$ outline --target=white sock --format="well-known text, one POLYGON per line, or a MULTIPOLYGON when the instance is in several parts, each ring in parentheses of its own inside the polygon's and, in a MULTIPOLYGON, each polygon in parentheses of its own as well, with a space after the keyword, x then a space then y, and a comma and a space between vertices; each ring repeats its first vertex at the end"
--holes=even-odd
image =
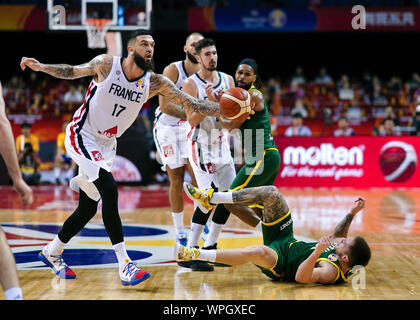
POLYGON ((52 241, 47 245, 47 253, 50 255, 60 255, 62 250, 63 250, 66 243, 63 243, 59 238, 57 234, 52 241))
POLYGON ((204 247, 212 246, 212 245, 216 244, 220 234, 222 230, 224 225, 220 224, 218 224, 212 221, 210 226, 210 230, 208 235, 204 244, 204 247))
POLYGON ((210 204, 229 203, 233 203, 233 193, 231 192, 214 192, 210 200, 210 204))
POLYGON ((201 234, 202 233, 204 229, 204 225, 202 225, 195 223, 191 223, 191 227, 187 245, 189 247, 194 247, 198 246, 201 234))
POLYGON ((199 255, 197 259, 204 261, 215 262, 216 260, 216 251, 218 250, 207 250, 199 249, 199 255))
POLYGON ((131 261, 131 260, 128 255, 125 246, 125 242, 121 242, 112 246, 116 254, 118 261, 120 270, 124 267, 127 262, 131 261))
POLYGON ((54 168, 54 174, 55 178, 60 178, 61 169, 59 168, 54 168))
POLYGON ((260 221, 255 227, 256 230, 262 231, 262 222, 260 221))
POLYGON ((184 231, 184 224, 183 220, 184 216, 184 212, 182 211, 180 212, 172 212, 172 217, 175 228, 177 234, 185 232, 184 231))
POLYGON ((4 292, 4 293, 6 300, 23 300, 23 298, 22 291, 20 287, 13 287, 15 288, 11 288, 5 291, 4 292))

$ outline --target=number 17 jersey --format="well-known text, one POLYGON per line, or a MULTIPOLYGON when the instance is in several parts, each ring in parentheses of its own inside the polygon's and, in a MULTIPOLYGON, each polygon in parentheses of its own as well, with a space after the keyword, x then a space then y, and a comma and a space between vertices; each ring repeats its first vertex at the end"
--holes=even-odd
POLYGON ((123 57, 114 56, 111 71, 104 81, 100 82, 92 80, 90 84, 84 101, 82 105, 75 113, 72 120, 70 133, 77 136, 82 130, 86 131, 90 134, 99 137, 109 139, 119 137, 130 127, 137 117, 144 103, 148 100, 150 84, 150 79, 151 71, 146 72, 138 78, 133 80, 128 80, 123 70, 122 65, 123 57))

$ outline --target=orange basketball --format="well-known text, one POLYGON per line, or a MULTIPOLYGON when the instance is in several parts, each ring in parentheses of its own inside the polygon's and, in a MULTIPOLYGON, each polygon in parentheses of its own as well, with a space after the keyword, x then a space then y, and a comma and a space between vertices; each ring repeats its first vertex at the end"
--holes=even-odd
POLYGON ((220 110, 222 115, 228 119, 237 121, 246 118, 251 110, 251 98, 247 90, 237 87, 226 90, 221 97, 220 102, 220 110))

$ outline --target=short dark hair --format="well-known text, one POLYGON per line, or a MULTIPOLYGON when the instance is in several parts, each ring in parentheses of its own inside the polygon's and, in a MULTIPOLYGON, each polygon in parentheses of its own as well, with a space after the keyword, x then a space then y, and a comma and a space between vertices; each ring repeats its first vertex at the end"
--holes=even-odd
POLYGON ((139 29, 135 30, 129 34, 127 42, 129 44, 134 40, 135 40, 137 36, 142 35, 148 35, 152 36, 152 32, 150 30, 142 29, 139 29))
POLYGON ((206 38, 199 40, 194 46, 195 50, 197 55, 200 55, 202 49, 210 46, 214 46, 216 45, 214 40, 210 38, 206 38))
POLYGON ((27 122, 23 122, 21 125, 22 130, 24 128, 31 128, 32 127, 31 124, 27 122))
POLYGON ((245 58, 239 62, 238 66, 239 68, 239 65, 245 64, 251 67, 253 70, 256 76, 256 79, 254 84, 257 89, 261 89, 263 85, 262 81, 259 75, 258 69, 258 65, 256 61, 254 59, 250 58, 245 58))
POLYGON ((350 249, 349 260, 349 265, 351 268, 356 265, 366 266, 368 263, 371 257, 371 251, 368 244, 365 239, 359 236, 356 236, 354 242, 350 249))
POLYGON ((296 112, 292 114, 292 118, 299 118, 303 119, 303 115, 299 112, 296 112))

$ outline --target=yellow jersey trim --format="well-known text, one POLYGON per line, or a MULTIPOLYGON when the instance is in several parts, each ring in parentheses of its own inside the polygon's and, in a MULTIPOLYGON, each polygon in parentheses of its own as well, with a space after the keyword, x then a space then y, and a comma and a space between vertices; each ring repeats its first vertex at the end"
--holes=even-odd
POLYGON ((251 89, 248 89, 248 91, 252 91, 253 90, 258 92, 262 95, 263 95, 262 92, 253 85, 249 88, 251 89))
MULTIPOLYGON (((243 184, 239 186, 234 188, 235 189, 229 189, 229 191, 234 191, 245 188, 248 184, 251 179, 254 175, 256 171, 262 163, 263 159, 262 159, 258 161, 256 166, 254 168, 249 176, 243 184)), ((264 152, 264 157, 265 155, 265 150, 264 152)))
POLYGON ((270 226, 274 225, 280 222, 286 218, 291 214, 291 212, 289 209, 288 213, 277 220, 276 221, 267 223, 262 221, 261 222, 263 225, 270 226))
POLYGON ((272 249, 275 252, 276 256, 276 260, 273 266, 271 268, 267 269, 274 274, 276 276, 281 278, 285 275, 283 274, 285 273, 279 274, 275 271, 274 270, 275 266, 277 265, 278 259, 278 255, 276 251, 272 249))
MULTIPOLYGON (((338 272, 337 271, 337 276, 332 283, 336 282, 339 278, 342 273, 342 272, 338 266, 326 258, 320 258, 315 261, 317 262, 323 260, 324 260, 330 263, 335 267, 336 267, 338 272)), ((347 279, 345 278, 344 278, 345 280, 347 279)))
MULTIPOLYGON (((259 167, 260 166, 263 159, 262 159, 260 159, 257 163, 257 164, 254 168, 251 173, 243 184, 234 188, 235 189, 230 189, 228 190, 229 192, 234 191, 245 188, 249 183, 249 182, 252 178, 259 167)), ((264 158, 265 155, 267 150, 274 150, 278 151, 278 149, 273 147, 272 147, 264 150, 263 158, 264 158)))
POLYGON ((289 246, 289 250, 291 246, 296 243, 300 241, 298 240, 295 241, 290 243, 289 246))

